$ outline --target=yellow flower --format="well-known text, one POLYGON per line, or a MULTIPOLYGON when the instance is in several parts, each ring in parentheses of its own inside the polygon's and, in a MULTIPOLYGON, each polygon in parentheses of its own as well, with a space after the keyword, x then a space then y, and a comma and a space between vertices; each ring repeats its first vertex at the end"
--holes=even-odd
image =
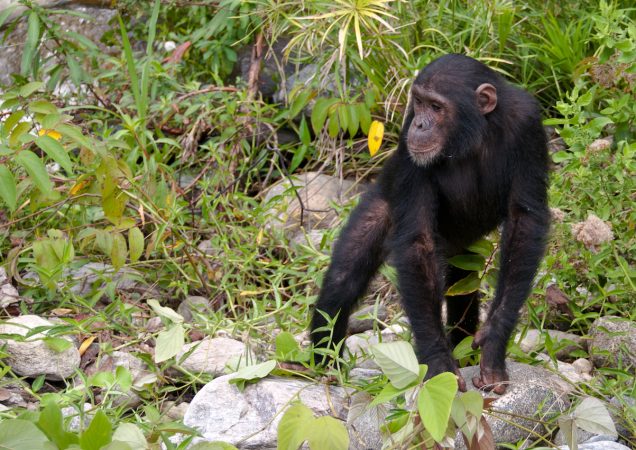
POLYGON ((376 154, 380 147, 383 139, 384 130, 384 126, 382 122, 374 120, 371 124, 369 129, 368 138, 368 144, 369 152, 372 157, 376 154))
POLYGON ((41 129, 37 132, 39 136, 47 135, 52 138, 59 141, 62 137, 60 133, 54 130, 50 129, 41 129))

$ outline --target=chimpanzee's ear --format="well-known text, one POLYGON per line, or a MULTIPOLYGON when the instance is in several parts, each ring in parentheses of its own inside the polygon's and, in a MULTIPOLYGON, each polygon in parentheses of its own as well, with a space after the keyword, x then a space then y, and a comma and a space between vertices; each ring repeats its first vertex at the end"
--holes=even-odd
POLYGON ((480 112, 484 115, 489 113, 493 111, 497 105, 497 90, 493 85, 488 83, 484 83, 479 86, 476 90, 477 101, 480 112))

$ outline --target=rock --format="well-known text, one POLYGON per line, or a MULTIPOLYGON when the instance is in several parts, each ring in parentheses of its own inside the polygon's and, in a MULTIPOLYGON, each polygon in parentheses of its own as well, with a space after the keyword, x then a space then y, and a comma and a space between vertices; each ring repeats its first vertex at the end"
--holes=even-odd
POLYGON ((166 401, 162 406, 162 412, 170 419, 177 421, 182 421, 189 407, 190 403, 184 402, 177 404, 171 401, 166 401))
POLYGON ((72 405, 67 407, 61 408, 61 413, 69 430, 74 432, 78 432, 87 428, 94 416, 94 407, 89 403, 84 403, 82 408, 77 405, 72 405))
POLYGON ((19 293, 15 287, 11 284, 8 278, 6 271, 3 267, 0 267, 0 308, 5 308, 10 305, 19 301, 20 299, 19 293))
POLYGON ((344 420, 347 415, 347 404, 345 388, 335 386, 328 386, 302 380, 286 378, 266 378, 252 384, 248 384, 243 392, 228 381, 236 375, 230 374, 218 378, 205 385, 192 400, 184 419, 184 425, 197 429, 203 437, 193 439, 193 443, 204 441, 222 441, 236 445, 240 444, 239 448, 260 450, 277 449, 277 428, 285 409, 297 398, 318 416, 329 415, 344 420))
POLYGON ((183 316, 186 322, 191 323, 193 319, 193 313, 208 314, 212 312, 211 304, 207 298, 200 296, 189 296, 180 303, 176 311, 183 316))
MULTIPOLYGON (((569 387, 558 376, 542 368, 514 362, 507 360, 507 367, 510 379, 507 391, 501 397, 491 392, 485 396, 497 398, 491 405, 493 413, 485 416, 491 428, 496 443, 512 443, 525 439, 532 440, 534 436, 542 434, 546 432, 543 424, 548 417, 565 410, 568 404, 564 390, 569 387), (536 419, 530 421, 524 417, 536 419)), ((470 390, 477 390, 471 379, 479 374, 479 366, 473 366, 459 369, 470 390)), ((456 448, 461 449, 465 448, 462 438, 459 434, 456 438, 456 448)))
POLYGON ((595 215, 591 213, 586 220, 572 225, 572 233, 577 241, 582 243, 591 251, 596 252, 601 244, 608 242, 614 239, 614 236, 610 226, 595 215))
POLYGON ((619 441, 623 441, 628 440, 632 442, 636 440, 636 430, 634 426, 633 418, 631 425, 625 417, 633 417, 635 409, 636 405, 636 398, 624 396, 619 399, 618 397, 611 397, 609 404, 609 411, 618 433, 619 437, 619 441))
POLYGON ((546 330, 528 329, 524 337, 519 344, 520 348, 526 353, 539 350, 544 346, 546 339, 546 335, 549 335, 553 346, 558 349, 555 356, 559 359, 566 359, 574 350, 584 349, 585 342, 581 336, 574 334, 556 330, 546 330))
POLYGON ((362 332, 373 329, 376 320, 380 322, 386 322, 388 315, 387 308, 383 305, 370 305, 362 308, 351 315, 349 319, 348 326, 349 332, 353 334, 362 332), (361 318, 365 316, 371 316, 368 318, 361 318))
MULTIPOLYGON (((29 377, 36 377, 43 374, 50 380, 61 380, 72 376, 79 367, 80 361, 80 355, 78 349, 73 345, 71 337, 55 335, 55 337, 67 340, 71 343, 70 347, 61 352, 57 352, 48 346, 42 339, 48 337, 49 331, 45 330, 28 337, 23 341, 8 339, 1 339, 0 344, 6 344, 4 351, 9 355, 5 360, 6 364, 10 366, 16 374, 29 377)), ((53 323, 43 318, 33 315, 25 315, 10 319, 0 325, 0 334, 13 334, 25 336, 35 327, 54 327, 53 323)))
POLYGON ((634 372, 636 365, 636 323, 632 321, 613 316, 606 316, 596 319, 593 323, 589 332, 591 339, 589 346, 589 351, 592 357, 592 361, 596 367, 607 367, 618 368, 621 361, 621 367, 626 368, 631 367, 630 370, 634 372))
MULTIPOLYGON (((578 445, 578 450, 630 450, 630 447, 611 441, 588 441, 578 445)), ((569 448, 566 444, 557 448, 560 450, 569 450, 569 448)))
POLYGON ((599 153, 610 148, 613 143, 613 136, 608 136, 603 138, 597 139, 587 146, 586 151, 589 154, 599 153))
POLYGON ((556 363, 546 354, 537 355, 538 359, 545 361, 545 365, 558 373, 566 380, 570 383, 574 384, 591 381, 592 377, 589 372, 583 372, 573 365, 557 360, 556 363))
POLYGON ((266 222, 269 228, 282 229, 291 241, 295 236, 303 227, 305 231, 332 228, 340 219, 331 204, 343 205, 355 197, 361 190, 361 186, 354 182, 314 172, 307 172, 293 177, 296 196, 288 179, 283 179, 268 189, 262 202, 268 209, 266 222), (298 196, 302 201, 303 208, 301 208, 298 196))
POLYGON ((321 251, 326 254, 330 253, 332 242, 330 241, 322 243, 325 234, 325 230, 312 230, 306 231, 301 229, 291 237, 290 244, 296 249, 302 246, 308 246, 321 251))
POLYGON ((361 391, 352 395, 349 410, 347 417, 347 428, 349 432, 350 441, 349 450, 356 450, 379 449, 383 447, 383 437, 380 430, 382 425, 386 424, 386 418, 389 412, 389 407, 385 405, 379 405, 375 407, 369 407, 369 403, 374 399, 368 393, 361 391))
POLYGON ((206 373, 216 376, 223 375, 228 364, 251 364, 255 362, 255 356, 249 347, 240 341, 224 337, 209 338, 209 337, 200 341, 186 344, 177 356, 177 361, 179 361, 182 368, 193 373, 206 373))
POLYGON ((572 362, 572 365, 579 374, 586 375, 590 375, 591 377, 591 373, 593 369, 593 365, 589 360, 582 358, 578 358, 578 359, 572 362))

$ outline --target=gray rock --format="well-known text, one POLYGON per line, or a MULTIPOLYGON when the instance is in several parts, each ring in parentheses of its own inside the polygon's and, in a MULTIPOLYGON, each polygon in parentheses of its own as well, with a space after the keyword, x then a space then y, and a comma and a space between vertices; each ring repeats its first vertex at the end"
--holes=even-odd
POLYGON ((246 344, 234 339, 223 337, 218 337, 214 338, 206 338, 200 341, 184 345, 183 349, 178 353, 177 358, 182 368, 194 373, 207 373, 215 376, 224 375, 226 366, 240 364, 251 364, 255 362, 255 357, 252 351, 246 344))
POLYGON ((636 323, 632 321, 613 316, 605 316, 595 320, 590 329, 591 342, 589 344, 589 351, 592 357, 592 361, 596 367, 610 367, 614 368, 618 367, 620 361, 623 368, 631 368, 632 373, 636 367, 636 323))
POLYGON ((195 439, 193 443, 204 441, 224 441, 237 446, 241 449, 255 449, 260 450, 277 449, 277 427, 286 408, 297 398, 306 406, 313 410, 317 416, 330 415, 344 420, 347 415, 347 402, 345 389, 341 387, 323 385, 296 379, 266 378, 252 384, 248 384, 242 393, 235 385, 228 383, 234 373, 217 378, 203 387, 192 400, 184 419, 184 424, 197 429, 203 437, 195 439))
MULTIPOLYGON (((43 374, 50 380, 60 380, 72 376, 79 367, 80 361, 80 355, 78 349, 73 345, 61 352, 57 352, 49 347, 42 339, 48 336, 49 332, 45 330, 28 337, 23 341, 8 339, 0 340, 0 345, 6 344, 5 350, 9 356, 5 359, 5 363, 10 366, 16 374, 29 377, 36 377, 43 374)), ((10 319, 0 325, 0 334, 13 334, 25 336, 35 327, 54 327, 53 323, 43 318, 33 315, 25 315, 10 319)), ((54 336, 67 340, 72 343, 72 339, 67 336, 54 336)))
POLYGON ((378 449, 382 448, 383 442, 383 436, 380 430, 381 426, 385 424, 389 409, 388 405, 379 405, 375 407, 368 407, 373 398, 367 392, 359 392, 351 396, 351 401, 347 418, 347 427, 349 432, 350 440, 349 450, 359 450, 378 449))
POLYGON ((309 172, 292 177, 294 181, 293 188, 289 180, 284 179, 274 185, 267 190, 263 202, 268 209, 267 214, 267 225, 274 229, 282 229, 290 240, 303 228, 307 231, 318 229, 325 229, 333 227, 340 219, 332 205, 335 204, 342 205, 353 199, 362 189, 360 185, 351 181, 345 180, 315 172, 309 172), (302 209, 298 197, 302 200, 302 209), (293 189, 296 189, 296 196, 293 189))
POLYGON ((61 413, 65 421, 69 430, 74 432, 78 432, 87 428, 94 416, 93 407, 90 403, 84 403, 82 407, 78 405, 74 405, 62 408, 61 409, 61 413))
POLYGON ((370 347, 380 342, 392 342, 398 340, 398 336, 390 329, 386 329, 381 332, 382 340, 379 338, 378 334, 370 330, 365 332, 352 335, 347 338, 345 342, 345 347, 350 357, 357 357, 356 366, 357 368, 374 370, 380 368, 371 356, 370 347))
POLYGON ((636 441, 636 431, 633 424, 628 423, 625 417, 633 416, 633 412, 627 410, 629 407, 633 409, 636 405, 636 398, 623 396, 619 399, 618 397, 613 397, 609 403, 609 411, 618 433, 619 437, 619 441, 627 440, 632 441, 636 441))
MULTIPOLYGON (((611 441, 588 441, 578 445, 578 450, 630 450, 630 447, 611 441)), ((557 448, 560 450, 569 450, 569 448, 566 444, 557 448)))
POLYGON ((546 340, 546 334, 549 335, 554 346, 558 349, 555 356, 559 359, 563 359, 568 357, 570 353, 576 350, 585 348, 585 342, 583 338, 578 335, 557 330, 543 330, 529 329, 519 344, 520 348, 527 353, 542 349, 546 340))
POLYGON ((6 271, 3 267, 0 267, 0 308, 5 308, 11 304, 18 302, 20 299, 19 293, 15 287, 10 284, 6 271))
MULTIPOLYGON (((497 398, 491 405, 492 413, 485 416, 491 428, 496 443, 513 443, 524 439, 531 440, 538 434, 546 433, 543 423, 549 418, 565 410, 569 404, 566 398, 567 387, 560 378, 545 369, 507 360, 507 367, 510 379, 506 392, 500 396, 490 392, 485 396, 497 398), (525 430, 533 430, 531 433, 525 430)), ((460 369, 461 374, 466 382, 469 390, 478 390, 472 383, 472 377, 479 375, 479 366, 473 366, 460 369)), ((460 434, 456 438, 456 449, 466 449, 460 434)))
POLYGON ((353 334, 362 332, 373 329, 376 319, 381 322, 386 322, 388 315, 387 308, 383 305, 370 305, 362 308, 351 315, 349 319, 348 326, 349 332, 353 334), (361 318, 364 316, 370 316, 370 318, 361 318))
POLYGON ((206 298, 201 296, 188 296, 178 305, 177 312, 183 316, 186 322, 191 323, 193 319, 193 313, 208 314, 212 312, 210 301, 206 298))
POLYGON ((172 401, 166 401, 162 406, 162 412, 169 418, 176 421, 180 421, 184 418, 190 403, 184 402, 177 404, 172 401))

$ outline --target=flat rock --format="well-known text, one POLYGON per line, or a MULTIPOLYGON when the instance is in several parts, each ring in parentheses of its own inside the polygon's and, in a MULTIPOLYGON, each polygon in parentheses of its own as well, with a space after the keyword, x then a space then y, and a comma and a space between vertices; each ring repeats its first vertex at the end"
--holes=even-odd
MULTIPOLYGON (((48 329, 34 334, 23 341, 8 339, 1 339, 0 343, 6 346, 4 350, 9 356, 5 359, 5 363, 10 366, 16 374, 28 377, 36 377, 44 374, 48 380, 61 380, 72 376, 79 367, 80 361, 80 355, 70 336, 54 336, 68 341, 73 345, 61 352, 57 352, 49 347, 42 339, 49 335, 48 329)), ((13 334, 25 336, 35 327, 54 327, 54 323, 35 315, 25 315, 10 319, 0 325, 0 334, 13 334)))
POLYGON ((301 227, 307 232, 311 230, 331 228, 340 219, 332 205, 334 204, 343 205, 356 196, 363 189, 360 185, 348 180, 341 180, 337 178, 316 172, 309 172, 292 176, 293 184, 287 179, 283 179, 267 190, 263 202, 268 209, 267 216, 267 226, 276 229, 282 229, 289 239, 303 240, 295 237, 297 233, 302 232, 301 227))
MULTIPOLYGON (((492 430, 495 443, 514 443, 524 439, 532 440, 534 435, 546 433, 543 423, 552 415, 565 410, 568 405, 567 396, 569 385, 561 380, 558 376, 543 368, 515 362, 507 360, 507 368, 510 379, 506 392, 502 396, 492 393, 484 393, 485 397, 496 398, 491 405, 492 413, 485 416, 492 430)), ((478 390, 472 383, 472 377, 479 375, 479 366, 473 366, 459 369, 467 384, 467 388, 471 390, 478 390)), ((459 434, 456 438, 456 448, 461 449, 465 448, 462 438, 459 434)))
POLYGON ((590 329, 591 342, 589 344, 589 351, 592 357, 592 361, 596 367, 608 367, 617 368, 620 362, 623 368, 631 367, 632 373, 636 367, 636 323, 629 320, 614 316, 606 316, 596 319, 593 323, 590 329))
POLYGON ((176 357, 183 369, 196 373, 207 373, 215 376, 224 375, 226 366, 231 365, 235 366, 240 363, 252 363, 256 360, 254 355, 247 345, 237 340, 225 337, 218 337, 214 338, 206 338, 202 340, 185 345, 176 357))
POLYGON ((583 338, 578 335, 557 330, 546 330, 528 329, 524 337, 519 344, 520 348, 527 353, 539 350, 544 346, 546 339, 547 334, 557 349, 555 356, 559 359, 567 358, 574 350, 585 348, 585 342, 583 338))
POLYGON ((236 374, 230 374, 218 378, 205 385, 192 400, 184 418, 184 424, 198 430, 203 437, 194 439, 193 443, 204 441, 223 441, 234 445, 241 449, 255 449, 260 450, 277 449, 277 427, 284 412, 294 399, 299 399, 306 406, 313 410, 317 416, 328 415, 345 420, 348 402, 344 387, 322 385, 303 380, 282 378, 266 378, 252 384, 248 384, 243 392, 228 381, 236 374))

